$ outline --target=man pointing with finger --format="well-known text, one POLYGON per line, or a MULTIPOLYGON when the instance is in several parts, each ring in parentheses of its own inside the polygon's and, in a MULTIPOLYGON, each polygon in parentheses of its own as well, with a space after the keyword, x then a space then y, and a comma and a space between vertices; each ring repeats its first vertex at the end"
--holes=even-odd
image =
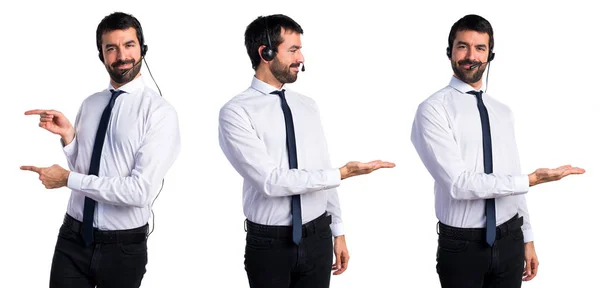
POLYGON ((299 71, 304 62, 300 37, 303 31, 299 24, 285 15, 273 15, 258 18, 248 25, 245 34, 245 43, 255 74, 249 88, 226 103, 219 112, 219 143, 226 157, 243 179, 243 205, 247 229, 245 266, 250 286, 263 288, 306 287, 316 288, 329 287, 331 270, 335 276, 343 273, 348 265, 349 255, 346 245, 341 215, 341 210, 336 189, 342 180, 353 176, 370 173, 377 169, 394 167, 393 163, 378 161, 367 163, 351 162, 339 169, 331 167, 324 132, 321 124, 318 106, 314 100, 287 88, 284 84, 295 82, 299 71))
POLYGON ((96 35, 99 55, 110 76, 110 85, 107 89, 90 96, 83 101, 73 126, 62 113, 52 110, 30 110, 25 115, 40 115, 40 127, 60 136, 68 162, 70 171, 56 165, 45 168, 24 165, 22 169, 37 172, 46 188, 68 187, 72 191, 63 225, 60 230, 51 267, 50 287, 139 287, 146 271, 148 223, 153 200, 162 187, 162 180, 178 156, 180 148, 180 139, 177 113, 171 105, 159 95, 144 84, 140 71, 141 61, 147 51, 140 23, 131 15, 118 12, 105 17, 98 26, 96 35))

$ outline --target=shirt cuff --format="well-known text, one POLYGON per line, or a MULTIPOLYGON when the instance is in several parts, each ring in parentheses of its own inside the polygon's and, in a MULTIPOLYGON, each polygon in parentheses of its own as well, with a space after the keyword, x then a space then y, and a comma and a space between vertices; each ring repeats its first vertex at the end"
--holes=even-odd
POLYGON ((534 240, 534 237, 532 229, 526 229, 528 230, 523 230, 524 242, 525 243, 526 243, 530 242, 534 240))
POLYGON ((67 187, 72 189, 80 191, 82 187, 83 179, 86 175, 71 171, 69 174, 67 183, 67 187))
POLYGON ((66 156, 69 157, 73 155, 75 151, 75 138, 67 145, 65 145, 61 137, 60 142, 63 147, 63 150, 66 156))
POLYGON ((341 223, 334 223, 330 224, 330 226, 332 233, 333 237, 341 236, 344 235, 344 230, 343 223, 339 222, 341 223))
POLYGON ((329 169, 325 170, 326 175, 326 179, 328 180, 330 188, 335 188, 341 185, 341 171, 337 168, 333 169, 329 169))
POLYGON ((523 194, 528 192, 529 190, 529 176, 527 175, 517 175, 519 176, 514 176, 515 180, 515 194, 523 194))

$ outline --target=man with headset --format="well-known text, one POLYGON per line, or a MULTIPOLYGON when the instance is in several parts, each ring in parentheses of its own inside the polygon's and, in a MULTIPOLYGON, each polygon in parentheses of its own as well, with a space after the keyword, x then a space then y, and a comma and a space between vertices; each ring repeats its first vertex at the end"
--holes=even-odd
POLYGON ((153 200, 162 187, 162 180, 178 156, 180 149, 180 139, 177 113, 171 105, 157 93, 145 85, 140 73, 141 62, 147 51, 141 26, 137 19, 125 13, 117 12, 105 17, 98 25, 96 35, 99 57, 111 77, 109 87, 88 97, 83 101, 73 126, 62 113, 52 110, 29 110, 26 115, 40 115, 39 126, 60 136, 70 171, 56 165, 44 168, 24 165, 21 169, 37 172, 42 183, 48 189, 66 187, 71 188, 71 195, 64 221, 60 229, 51 268, 50 287, 139 287, 146 271, 148 223, 153 200))
POLYGON ((538 261, 533 243, 533 235, 525 195, 531 186, 560 179, 571 174, 582 174, 585 170, 568 165, 553 169, 540 168, 528 175, 521 173, 513 123, 514 119, 510 108, 481 90, 484 70, 494 58, 494 39, 491 24, 485 19, 477 15, 466 15, 455 23, 450 30, 447 52, 454 74, 448 86, 438 91, 421 103, 417 110, 412 129, 412 142, 425 166, 435 181, 435 204, 438 227, 437 271, 442 287, 520 287, 523 280, 532 280, 538 272, 538 261))
POLYGON ((230 163, 243 178, 243 206, 246 217, 246 232, 245 267, 251 287, 329 287, 331 271, 337 276, 347 269, 349 257, 342 224, 340 203, 336 189, 342 180, 353 176, 370 173, 377 169, 394 167, 393 163, 378 161, 366 163, 350 162, 341 168, 331 168, 324 132, 320 120, 319 109, 314 100, 287 88, 284 84, 295 82, 301 66, 304 72, 301 38, 303 31, 300 25, 286 15, 273 15, 258 18, 248 25, 245 34, 245 45, 255 73, 249 88, 231 99, 220 109, 219 124, 219 140, 221 149, 230 163))

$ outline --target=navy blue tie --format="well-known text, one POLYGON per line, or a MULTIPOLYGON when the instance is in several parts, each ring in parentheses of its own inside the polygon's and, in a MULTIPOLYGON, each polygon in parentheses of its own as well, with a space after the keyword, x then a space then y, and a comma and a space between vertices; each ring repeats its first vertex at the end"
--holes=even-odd
MULTIPOLYGON (((288 157, 289 169, 297 169, 298 167, 295 134, 292 114, 285 97, 284 88, 283 90, 270 92, 270 94, 275 94, 279 96, 281 100, 281 106, 283 111, 286 129, 286 141, 288 153, 288 157)), ((293 195, 291 203, 292 219, 292 236, 293 240, 297 245, 301 242, 302 234, 302 221, 301 208, 300 195, 293 195)))
MULTIPOLYGON (((101 155, 108 124, 113 106, 117 97, 126 91, 119 91, 111 90, 111 97, 108 104, 102 114, 96 135, 91 159, 88 174, 98 176, 101 155)), ((97 202, 91 198, 85 197, 83 216, 83 236, 86 246, 90 246, 93 242, 94 236, 93 224, 94 212, 97 202)))
MULTIPOLYGON (((479 111, 481 122, 483 141, 484 171, 487 175, 493 173, 492 146, 489 117, 488 112, 482 100, 482 91, 470 91, 466 93, 475 95, 477 100, 477 106, 479 111)), ((486 242, 491 246, 494 244, 496 236, 496 221, 495 198, 485 200, 486 230, 486 242)))

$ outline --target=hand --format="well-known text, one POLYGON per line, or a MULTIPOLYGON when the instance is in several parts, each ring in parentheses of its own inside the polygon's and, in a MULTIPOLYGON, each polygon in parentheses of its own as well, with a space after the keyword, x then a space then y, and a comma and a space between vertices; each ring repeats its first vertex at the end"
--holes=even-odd
POLYGON ((381 168, 391 168, 395 167, 395 164, 391 162, 387 162, 379 160, 375 160, 377 161, 372 161, 367 163, 363 163, 355 161, 349 162, 347 164, 340 168, 341 178, 342 180, 351 177, 359 175, 368 174, 372 172, 381 168))
POLYGON ((566 165, 554 169, 542 168, 538 169, 534 172, 529 175, 529 187, 539 184, 559 180, 569 175, 574 174, 581 174, 586 173, 584 169, 576 167, 572 167, 571 165, 566 165))
POLYGON ((25 111, 25 115, 40 115, 40 121, 39 126, 53 133, 61 136, 65 145, 67 145, 73 140, 75 133, 74 129, 72 125, 66 117, 59 111, 51 110, 36 109, 34 110, 25 111))
POLYGON ((342 235, 334 238, 334 253, 336 258, 336 262, 332 266, 332 270, 336 270, 332 275, 339 275, 343 273, 347 268, 350 257, 346 246, 345 237, 346 236, 342 235))
POLYGON ((525 269, 523 273, 523 281, 527 281, 531 280, 537 275, 539 263, 535 250, 534 245, 532 240, 531 242, 525 243, 525 260, 526 264, 525 269))
POLYGON ((31 166, 21 166, 20 169, 23 170, 27 170, 35 172, 39 174, 39 178, 44 186, 48 189, 61 188, 59 187, 67 186, 68 179, 70 171, 64 169, 56 164, 50 167, 42 168, 31 166))

